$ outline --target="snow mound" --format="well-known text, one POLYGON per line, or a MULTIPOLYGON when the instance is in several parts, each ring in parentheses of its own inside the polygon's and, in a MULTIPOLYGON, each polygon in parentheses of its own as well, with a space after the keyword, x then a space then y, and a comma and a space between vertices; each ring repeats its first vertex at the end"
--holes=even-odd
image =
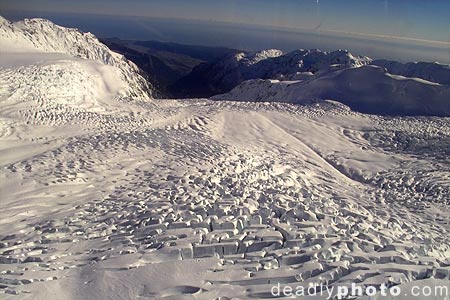
MULTIPOLYGON (((9 70, 0 73, 0 79, 5 88, 4 90, 0 91, 0 96, 8 99, 4 103, 12 104, 19 103, 24 100, 27 101, 35 102, 38 110, 54 108, 60 106, 67 108, 95 111, 105 111, 113 98, 120 95, 125 96, 124 92, 127 88, 126 84, 120 78, 121 74, 119 69, 106 65, 86 60, 75 60, 68 59, 40 65, 30 65, 20 67, 13 71, 9 70), (22 83, 17 87, 17 82, 22 83)), ((61 117, 64 111, 58 111, 61 117)))
POLYGON ((123 96, 138 99, 148 100, 152 98, 154 92, 152 87, 141 74, 139 68, 121 55, 113 52, 103 44, 91 33, 84 33, 76 29, 59 26, 48 20, 36 18, 37 19, 27 19, 14 23, 2 18, 0 22, 0 47, 2 50, 2 57, 9 54, 26 53, 63 53, 68 55, 73 58, 79 58, 97 62, 101 64, 110 66, 120 70, 120 78, 126 85, 126 91, 123 92, 123 96))

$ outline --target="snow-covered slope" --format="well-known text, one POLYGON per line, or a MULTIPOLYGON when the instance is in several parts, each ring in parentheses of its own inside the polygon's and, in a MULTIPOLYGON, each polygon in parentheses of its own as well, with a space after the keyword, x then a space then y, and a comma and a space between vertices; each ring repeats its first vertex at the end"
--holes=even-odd
MULTIPOLYGON (((450 285, 449 269, 450 245, 450 212, 448 208, 450 193, 448 151, 450 143, 450 123, 442 118, 382 118, 350 112, 333 103, 306 106, 198 100, 183 101, 159 100, 158 105, 159 117, 152 122, 144 122, 153 111, 110 112, 108 116, 90 115, 99 122, 79 124, 78 120, 48 126, 44 119, 29 125, 23 117, 11 118, 8 110, 1 109, 0 168, 1 209, 0 216, 0 299, 193 299, 274 299, 274 287, 306 288, 321 283, 336 294, 337 286, 398 286, 408 293, 411 285, 450 285)), ((404 299, 424 299, 419 296, 404 299)))
POLYGON ((281 80, 268 80, 258 79, 245 81, 228 93, 211 97, 217 100, 232 100, 270 102, 282 102, 302 104, 325 100, 334 100, 345 104, 358 111, 375 114, 420 115, 450 116, 450 86, 445 83, 445 67, 440 68, 440 72, 432 72, 436 69, 429 66, 430 72, 426 72, 426 68, 419 68, 417 72, 394 69, 395 73, 406 73, 415 77, 406 77, 389 73, 384 68, 373 65, 345 68, 341 70, 329 70, 320 74, 308 74, 302 73, 291 76, 286 76, 281 80), (434 78, 434 75, 439 77, 441 84, 416 77, 434 78))
MULTIPOLYGON (((52 53, 65 54, 69 56, 61 60, 66 60, 70 57, 73 63, 77 57, 81 60, 76 61, 84 65, 87 61, 97 63, 97 65, 108 66, 112 67, 108 72, 112 73, 121 82, 112 84, 108 89, 115 89, 119 96, 123 98, 131 98, 143 100, 151 99, 154 92, 152 87, 141 74, 137 66, 125 59, 122 55, 112 52, 91 33, 84 33, 76 29, 70 28, 64 28, 44 19, 27 19, 13 23, 1 17, 0 18, 0 49, 2 57, 2 61, 8 63, 9 59, 26 59, 32 53, 52 53), (7 56, 13 54, 11 58, 7 56), (24 55, 20 58, 20 54, 24 55)), ((45 61, 48 64, 50 56, 47 54, 45 61)), ((43 60, 35 55, 38 62, 43 60)), ((44 89, 40 93, 46 93, 44 89)), ((64 68, 70 70, 73 68, 64 68)))
POLYGON ((416 62, 411 62, 406 64, 394 61, 380 60, 375 60, 371 64, 385 68, 389 73, 413 78, 420 78, 429 81, 441 84, 450 85, 450 66, 448 65, 438 63, 416 62))

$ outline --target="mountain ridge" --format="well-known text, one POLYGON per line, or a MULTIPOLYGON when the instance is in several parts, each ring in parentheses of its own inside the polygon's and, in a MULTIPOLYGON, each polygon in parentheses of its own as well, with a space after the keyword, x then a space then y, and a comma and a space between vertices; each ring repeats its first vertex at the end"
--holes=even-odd
POLYGON ((189 85, 196 87, 196 83, 200 82, 208 88, 199 96, 212 96, 216 94, 226 93, 245 80, 254 79, 277 79, 281 77, 298 73, 310 72, 314 73, 327 70, 331 67, 336 68, 340 68, 361 66, 369 63, 373 60, 364 56, 354 56, 346 50, 337 50, 329 52, 313 49, 309 50, 301 49, 286 53, 275 49, 270 50, 239 52, 235 54, 230 54, 210 64, 202 64, 193 69, 192 73, 180 80, 177 84, 180 90, 186 92, 188 97, 197 96, 189 93, 189 85))

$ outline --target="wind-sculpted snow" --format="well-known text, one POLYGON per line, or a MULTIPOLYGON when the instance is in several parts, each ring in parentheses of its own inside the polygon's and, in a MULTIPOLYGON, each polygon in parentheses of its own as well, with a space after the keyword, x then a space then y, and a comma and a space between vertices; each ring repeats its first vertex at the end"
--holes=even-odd
POLYGON ((11 53, 32 53, 36 52, 59 53, 63 53, 73 57, 85 59, 114 67, 120 70, 120 78, 129 86, 124 92, 127 97, 131 97, 137 99, 148 99, 152 98, 153 94, 158 95, 149 82, 141 75, 138 67, 121 55, 111 51, 103 44, 91 33, 83 33, 77 29, 61 27, 48 20, 42 19, 27 19, 13 23, 1 17, 0 18, 0 47, 2 50, 2 56, 11 53))
POLYGON ((107 110, 100 114, 82 115, 60 124, 37 118, 32 125, 25 124, 27 112, 11 118, 9 109, 2 107, 2 137, 0 141, 2 194, 0 266, 0 282, 6 299, 132 299, 139 298, 162 299, 259 299, 272 298, 271 288, 278 283, 295 287, 324 283, 329 287, 356 283, 361 286, 386 284, 403 286, 410 283, 432 282, 449 283, 450 215, 448 210, 450 167, 447 160, 425 155, 423 145, 442 143, 435 136, 450 136, 449 122, 439 118, 408 119, 367 116, 352 112, 335 102, 304 106, 195 100, 187 102, 160 100, 155 107, 138 106, 119 112, 107 110), (421 140, 422 146, 403 148, 404 140, 403 136, 421 140))
POLYGON ((350 68, 333 72, 320 76, 307 75, 300 80, 264 80, 260 79, 246 81, 226 94, 216 96, 212 99, 269 102, 282 102, 304 104, 329 99, 338 101, 357 111, 374 114, 391 115, 423 115, 450 116, 450 85, 439 84, 416 78, 410 78, 388 73, 382 68, 370 65, 357 68, 350 68))

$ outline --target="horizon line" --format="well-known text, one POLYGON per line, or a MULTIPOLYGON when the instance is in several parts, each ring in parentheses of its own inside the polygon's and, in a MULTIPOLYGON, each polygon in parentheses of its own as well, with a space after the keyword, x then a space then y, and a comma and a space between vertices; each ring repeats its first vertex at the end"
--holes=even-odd
POLYGON ((450 51, 450 41, 436 40, 432 40, 421 38, 402 36, 381 34, 350 31, 339 30, 326 28, 311 28, 303 26, 294 27, 290 26, 281 26, 255 23, 237 22, 213 19, 190 18, 182 17, 166 17, 146 15, 130 14, 124 14, 120 15, 115 13, 102 13, 57 11, 49 11, 21 10, 7 9, 3 11, 7 11, 21 13, 27 12, 28 13, 58 14, 91 15, 117 17, 129 17, 150 18, 168 20, 193 21, 216 23, 221 23, 233 25, 261 26, 270 29, 279 29, 287 31, 295 31, 302 30, 312 32, 325 32, 350 36, 356 36, 368 38, 385 39, 393 40, 398 39, 405 41, 425 43, 430 43, 448 46, 450 51))

